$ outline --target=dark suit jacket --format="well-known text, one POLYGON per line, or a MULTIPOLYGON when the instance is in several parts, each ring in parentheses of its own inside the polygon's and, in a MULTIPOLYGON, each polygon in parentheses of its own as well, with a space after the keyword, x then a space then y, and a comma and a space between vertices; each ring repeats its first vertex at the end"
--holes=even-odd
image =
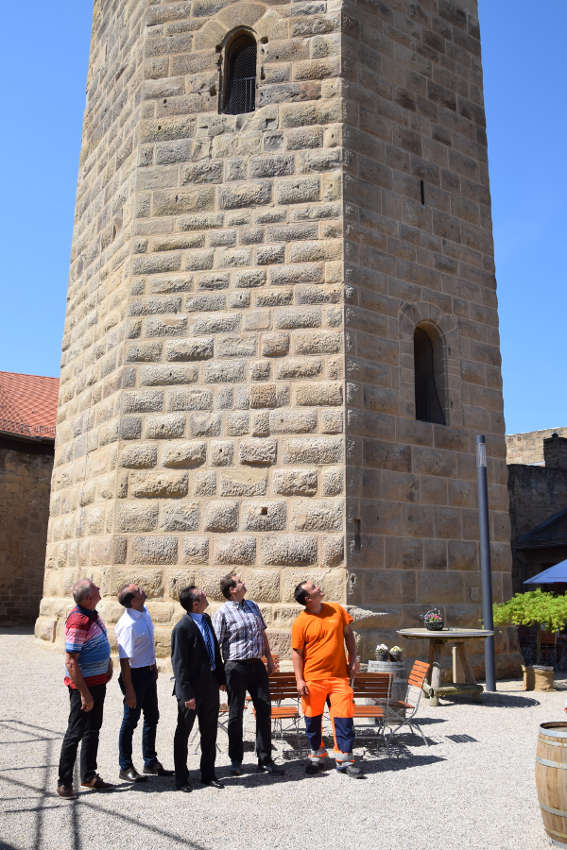
MULTIPOLYGON (((171 637, 171 656, 173 672, 175 677, 174 695, 184 702, 199 696, 199 682, 201 678, 208 678, 211 672, 209 655, 203 638, 199 629, 190 616, 186 614, 174 627, 171 637)), ((216 670, 212 672, 219 684, 225 684, 224 668, 217 639, 209 616, 204 614, 209 626, 214 641, 216 670)))

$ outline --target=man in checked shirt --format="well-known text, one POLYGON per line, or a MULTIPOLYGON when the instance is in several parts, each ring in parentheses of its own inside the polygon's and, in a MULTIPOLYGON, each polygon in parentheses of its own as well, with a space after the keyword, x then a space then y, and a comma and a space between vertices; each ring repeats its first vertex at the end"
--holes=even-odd
POLYGON ((229 711, 228 732, 232 775, 240 776, 243 758, 243 714, 246 690, 250 693, 256 713, 256 751, 258 759, 258 772, 266 772, 276 776, 285 773, 272 759, 271 735, 271 706, 268 677, 262 656, 266 656, 269 672, 273 671, 274 667, 266 631, 266 625, 257 604, 245 599, 246 587, 239 574, 231 573, 220 580, 221 593, 228 600, 214 615, 213 624, 224 659, 229 711))

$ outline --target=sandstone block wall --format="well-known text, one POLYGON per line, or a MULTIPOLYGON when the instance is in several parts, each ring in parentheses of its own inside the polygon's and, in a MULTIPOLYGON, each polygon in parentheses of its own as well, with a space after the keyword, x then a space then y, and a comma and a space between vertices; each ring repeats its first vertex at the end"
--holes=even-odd
POLYGON ((382 622, 386 629, 419 624, 422 611, 434 604, 445 605, 449 624, 479 625, 480 586, 475 453, 475 435, 484 432, 488 444, 494 593, 500 598, 510 593, 510 544, 499 341, 479 28, 472 9, 450 2, 388 3, 377 5, 363 0, 348 0, 343 7, 343 59, 346 113, 342 136, 346 152, 344 181, 347 498, 348 600, 356 604, 379 606, 389 614, 382 622), (413 334, 418 323, 433 324, 444 339, 446 426, 415 420, 413 334))
POLYGON ((3 519, 0 531, 0 621, 1 625, 32 624, 37 617, 42 593, 44 563, 49 507, 50 482, 53 465, 53 450, 52 446, 3 437, 0 440, 0 515, 3 519))
POLYGON ((126 579, 146 586, 161 650, 166 653, 179 587, 194 580, 218 603, 220 575, 237 567, 265 613, 276 649, 288 651, 294 583, 308 576, 324 581, 328 597, 353 605, 367 630, 360 651, 367 655, 379 633, 375 611, 387 612, 383 628, 411 624, 429 601, 447 605, 452 618, 469 623, 479 611, 473 445, 475 430, 488 433, 497 595, 504 592, 509 572, 502 407, 478 28, 474 2, 394 0, 376 5, 336 0, 275 3, 127 0, 96 3, 66 330, 45 589, 38 635, 60 633, 72 582, 87 571, 103 586, 102 612, 112 621, 120 612, 112 596, 126 579), (414 421, 412 339, 415 324, 426 319, 439 327, 445 342, 449 425, 444 428, 414 421), (258 43, 256 112, 236 116, 219 113, 219 88, 227 41, 238 25, 253 31, 258 43))
POLYGON ((232 567, 241 569, 273 628, 273 642, 285 649, 290 621, 297 612, 291 602, 294 583, 306 574, 325 574, 330 597, 345 601, 344 538, 344 407, 342 191, 339 5, 299 5, 132 2, 96 5, 66 336, 77 343, 65 348, 45 595, 38 633, 60 629, 72 581, 87 570, 101 582, 109 620, 118 614, 111 597, 128 577, 145 583, 154 619, 168 626, 180 611, 175 602, 179 587, 195 580, 219 600, 218 578, 232 567), (261 76, 256 112, 242 116, 218 115, 219 45, 237 21, 253 28, 259 40, 261 76), (116 126, 103 135, 98 110, 115 101, 114 114, 130 147, 119 165, 111 152, 116 126), (113 212, 121 202, 126 209, 119 232, 113 234, 113 212), (91 288, 94 301, 85 303, 85 290, 91 288), (124 80, 116 97, 115 79, 124 80), (93 219, 102 230, 92 233, 93 219))
POLYGON ((544 465, 544 440, 550 438, 555 433, 564 438, 567 438, 567 427, 560 428, 555 428, 545 429, 537 431, 513 434, 506 435, 507 464, 533 464, 544 465))

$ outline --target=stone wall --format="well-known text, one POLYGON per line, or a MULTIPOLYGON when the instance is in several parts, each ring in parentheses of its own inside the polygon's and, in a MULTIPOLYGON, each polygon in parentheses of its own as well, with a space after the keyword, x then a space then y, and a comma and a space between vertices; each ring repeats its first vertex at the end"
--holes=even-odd
POLYGON ((560 513, 567 510, 567 465, 564 460, 567 453, 567 439, 554 436, 544 439, 545 466, 512 464, 508 466, 508 484, 510 504, 511 535, 513 558, 513 591, 520 592, 526 590, 523 584, 524 580, 567 558, 567 546, 563 529, 567 523, 566 518, 557 518, 560 513), (546 527, 538 532, 536 542, 532 539, 528 545, 522 537, 546 522, 546 527), (556 517, 556 522, 549 524, 551 517, 556 517))
POLYGON ((567 507, 567 471, 558 469, 526 465, 510 465, 508 469, 509 475, 510 511, 512 530, 512 539, 527 533, 567 507))
POLYGON ((0 536, 0 621, 1 625, 32 624, 38 614, 42 591, 49 504, 50 483, 53 464, 53 446, 51 441, 39 443, 2 436, 0 440, 0 514, 2 521, 0 536))
POLYGON ((507 464, 544 464, 544 439, 549 438, 555 433, 562 437, 567 437, 567 427, 552 428, 531 432, 512 434, 506 435, 507 464))
MULTIPOLYGON (((56 621, 60 630, 71 584, 85 569, 98 579, 106 598, 101 609, 111 621, 119 613, 111 597, 128 577, 145 583, 154 620, 167 625, 180 613, 174 603, 180 586, 195 580, 219 601, 219 577, 233 566, 245 572, 250 592, 263 606, 277 647, 286 651, 289 623, 298 610, 291 604, 293 586, 306 572, 325 574, 329 597, 345 601, 342 256, 340 45, 339 5, 271 6, 252 4, 134 2, 96 5, 66 335, 77 344, 65 347, 45 597, 37 633, 49 635, 56 621), (241 116, 218 115, 219 47, 236 22, 253 28, 259 40, 261 79, 256 112, 241 116), (108 152, 112 134, 96 111, 112 98, 117 125, 135 128, 120 180, 113 174, 117 159, 108 152), (129 212, 113 242, 104 245, 101 233, 112 234, 112 212, 122 200, 129 212), (111 98, 114 79, 120 74, 123 96, 111 98), (101 230, 86 244, 94 214, 101 230), (107 54, 106 62, 98 72, 97 56, 107 54), (101 262, 108 272, 103 281, 98 271, 101 262), (124 38, 114 37, 119 22, 124 38)), ((167 650, 169 627, 157 635, 167 650)))
POLYGON ((555 431, 551 437, 544 439, 544 446, 543 446, 545 466, 550 469, 560 469, 567 472, 567 438, 561 437, 555 431))
MULTIPOLYGON (((420 625, 423 611, 433 604, 444 606, 450 624, 479 625, 480 583, 476 490, 475 435, 484 432, 488 444, 494 592, 499 599, 510 592, 510 550, 498 323, 478 20, 457 2, 379 3, 349 0, 343 6, 343 51, 345 114, 342 139, 345 150, 345 345, 346 349, 348 601, 360 605, 379 607, 389 615, 381 621, 384 629, 420 625), (434 325, 444 341, 445 357, 446 426, 415 420, 413 334, 419 323, 434 325)), ((367 653, 375 641, 391 635, 377 631, 375 622, 368 636, 367 653)))
POLYGON ((134 221, 137 213, 134 193, 139 154, 138 137, 142 111, 141 96, 144 55, 140 40, 146 3, 132 0, 118 4, 103 0, 95 0, 78 184, 61 368, 56 447, 50 510, 44 592, 35 634, 50 640, 62 629, 74 580, 87 573, 101 580, 109 565, 123 561, 124 541, 114 533, 114 498, 119 489, 118 443, 121 436, 121 388, 128 385, 129 377, 124 367, 124 348, 129 332, 128 302, 131 257, 136 251, 134 221))
POLYGON ((37 633, 48 637, 61 630, 72 581, 87 571, 103 587, 102 613, 110 622, 120 614, 114 594, 125 580, 140 581, 147 590, 160 652, 166 654, 180 586, 195 581, 219 604, 219 577, 232 568, 240 569, 269 622, 272 642, 281 653, 289 651, 289 626, 298 609, 291 598, 295 582, 308 576, 324 581, 327 597, 350 604, 367 631, 360 650, 367 655, 377 635, 376 611, 385 612, 384 629, 414 622, 425 604, 445 604, 453 621, 472 623, 479 613, 473 439, 479 429, 488 437, 496 595, 508 592, 509 558, 502 405, 479 39, 474 0, 455 5, 444 0, 371 4, 334 0, 292 3, 159 2, 96 2, 67 318, 45 592, 37 633), (415 422, 411 343, 414 325, 424 319, 437 325, 445 340, 449 426, 415 422), (257 111, 240 115, 219 114, 219 89, 228 40, 235 27, 249 28, 258 40, 257 111))

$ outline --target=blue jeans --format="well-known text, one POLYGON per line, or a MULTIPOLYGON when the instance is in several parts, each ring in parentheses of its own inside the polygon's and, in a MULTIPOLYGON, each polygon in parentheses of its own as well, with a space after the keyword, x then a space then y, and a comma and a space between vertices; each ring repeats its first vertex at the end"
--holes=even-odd
MULTIPOLYGON (((155 747, 156 732, 159 715, 155 672, 153 668, 145 667, 131 669, 131 677, 136 696, 136 709, 129 708, 124 698, 124 711, 122 723, 119 735, 119 764, 121 769, 128 769, 132 764, 132 739, 142 711, 144 715, 142 738, 142 751, 145 767, 157 758, 155 747)), ((124 694, 125 690, 122 676, 119 676, 119 683, 124 694)))

